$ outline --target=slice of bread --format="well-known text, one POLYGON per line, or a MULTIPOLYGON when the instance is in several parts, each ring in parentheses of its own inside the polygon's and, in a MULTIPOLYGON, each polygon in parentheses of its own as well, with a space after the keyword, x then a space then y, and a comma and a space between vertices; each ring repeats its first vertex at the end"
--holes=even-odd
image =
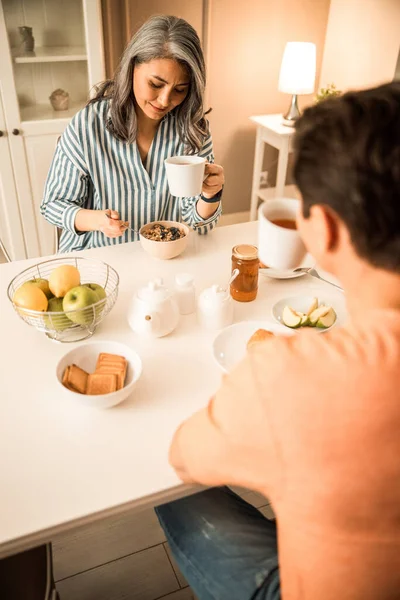
POLYGON ((275 337, 273 333, 264 329, 260 328, 260 329, 256 330, 253 334, 249 339, 247 343, 247 349, 249 350, 252 346, 257 344, 258 343, 266 340, 272 337, 275 337))

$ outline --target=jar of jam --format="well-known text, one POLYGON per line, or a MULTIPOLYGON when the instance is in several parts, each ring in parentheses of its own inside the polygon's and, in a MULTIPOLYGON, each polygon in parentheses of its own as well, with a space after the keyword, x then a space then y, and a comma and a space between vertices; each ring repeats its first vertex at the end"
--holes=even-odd
POLYGON ((233 246, 232 253, 232 271, 238 269, 239 273, 230 285, 230 293, 233 299, 242 302, 248 302, 252 301, 256 298, 258 289, 259 260, 258 255, 258 250, 256 246, 245 244, 233 246))

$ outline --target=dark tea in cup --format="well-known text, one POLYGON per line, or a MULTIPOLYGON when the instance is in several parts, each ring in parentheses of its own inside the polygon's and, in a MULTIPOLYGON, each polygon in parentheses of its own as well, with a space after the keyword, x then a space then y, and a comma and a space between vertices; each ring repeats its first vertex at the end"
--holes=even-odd
POLYGON ((262 262, 272 268, 280 270, 286 270, 293 269, 299 266, 305 257, 306 249, 298 231, 296 222, 297 216, 301 209, 301 204, 298 199, 288 198, 276 198, 267 201, 261 204, 259 210, 258 243, 259 257, 262 262))
POLYGON ((280 227, 287 229, 296 230, 297 228, 296 220, 292 219, 282 218, 280 219, 271 219, 271 223, 272 223, 277 226, 280 227))

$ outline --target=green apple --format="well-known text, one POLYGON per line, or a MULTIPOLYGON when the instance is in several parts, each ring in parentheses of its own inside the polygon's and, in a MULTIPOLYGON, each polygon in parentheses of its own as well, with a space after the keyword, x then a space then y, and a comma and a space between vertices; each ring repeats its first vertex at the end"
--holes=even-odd
POLYGON ((301 325, 302 317, 302 316, 296 313, 293 309, 288 306, 285 306, 285 307, 282 314, 282 320, 285 325, 291 328, 297 328, 301 325))
POLYGON ((94 320, 95 316, 93 309, 87 308, 99 301, 97 293, 86 285, 79 285, 69 290, 65 295, 63 299, 63 310, 67 312, 66 316, 74 323, 85 325, 89 325, 94 320), (79 309, 88 309, 84 311, 79 309), (77 311, 75 312, 68 312, 69 311, 77 311))
POLYGON ((336 319, 336 314, 333 308, 329 306, 329 309, 327 313, 319 318, 316 324, 317 328, 328 328, 332 326, 335 323, 336 319))
POLYGON ((307 326, 309 323, 309 319, 308 315, 304 314, 301 315, 301 320, 300 327, 307 326))
POLYGON ((49 282, 47 279, 39 278, 34 278, 26 282, 35 285, 41 289, 49 300, 51 298, 55 295, 50 291, 49 286, 49 282))
POLYGON ((318 299, 316 298, 314 298, 306 314, 309 317, 313 311, 317 309, 318 307, 318 299))
MULTIPOLYGON (((72 323, 70 319, 64 314, 55 314, 51 316, 45 316, 44 319, 47 327, 57 331, 61 331, 67 328, 72 327, 72 323)), ((63 311, 63 299, 54 297, 49 300, 47 310, 51 312, 58 313, 63 311)))
POLYGON ((103 311, 104 308, 106 303, 106 297, 107 297, 105 289, 100 285, 95 283, 86 283, 88 284, 83 284, 88 287, 96 293, 98 297, 98 301, 103 300, 95 309, 96 313, 96 316, 100 316, 103 311))
POLYGON ((100 285, 95 283, 87 283, 82 285, 88 287, 97 293, 98 297, 98 300, 102 300, 106 298, 106 292, 104 288, 100 285))
POLYGON ((329 311, 330 309, 331 308, 323 305, 321 306, 320 306, 312 312, 309 316, 310 325, 315 327, 317 323, 320 318, 325 316, 329 311))

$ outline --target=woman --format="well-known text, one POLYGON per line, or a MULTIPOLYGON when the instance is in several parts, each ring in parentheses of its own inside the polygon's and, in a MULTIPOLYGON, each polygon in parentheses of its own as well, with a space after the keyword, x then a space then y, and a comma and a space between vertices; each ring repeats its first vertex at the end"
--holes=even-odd
POLYGON ((114 79, 101 84, 95 97, 74 117, 59 141, 46 183, 40 212, 51 223, 62 229, 59 250, 65 252, 119 243, 138 239, 137 231, 148 222, 164 219, 182 221, 204 234, 215 226, 221 212, 220 199, 224 182, 223 167, 214 164, 212 141, 204 111, 205 66, 199 38, 192 26, 182 19, 171 16, 156 16, 147 21, 133 37, 125 51, 114 79), (174 198, 169 194, 164 165, 166 157, 194 153, 206 158, 206 177, 200 197, 174 198))

